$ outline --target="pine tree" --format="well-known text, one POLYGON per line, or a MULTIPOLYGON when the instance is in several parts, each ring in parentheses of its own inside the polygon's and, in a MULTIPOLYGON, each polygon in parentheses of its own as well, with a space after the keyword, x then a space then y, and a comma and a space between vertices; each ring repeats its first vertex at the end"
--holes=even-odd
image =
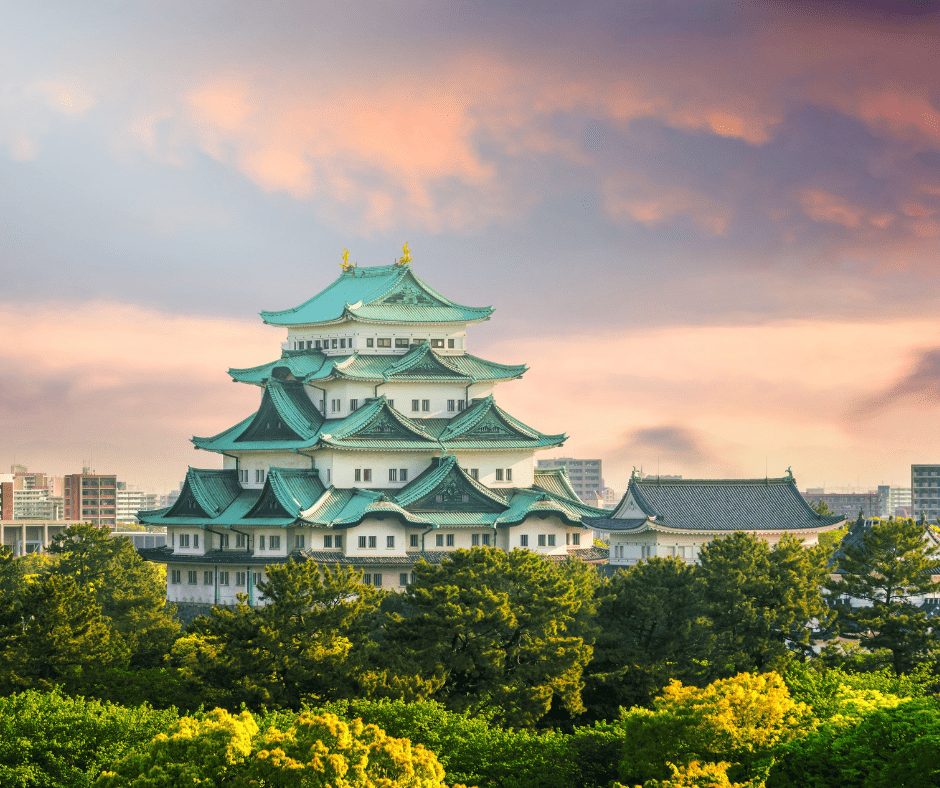
POLYGON ((940 574, 940 547, 925 521, 918 522, 908 519, 867 522, 860 518, 835 556, 837 579, 827 583, 828 592, 838 597, 849 597, 851 603, 838 605, 843 634, 856 638, 869 649, 885 648, 891 651, 893 669, 899 673, 909 671, 929 653, 936 640, 926 613, 914 604, 914 599, 940 591, 940 583, 933 578, 940 574))

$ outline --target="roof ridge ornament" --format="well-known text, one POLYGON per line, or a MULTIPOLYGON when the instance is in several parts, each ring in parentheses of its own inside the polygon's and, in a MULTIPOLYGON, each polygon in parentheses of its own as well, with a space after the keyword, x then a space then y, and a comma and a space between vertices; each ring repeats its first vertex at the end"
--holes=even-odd
POLYGON ((343 272, 350 272, 355 268, 355 264, 349 263, 348 258, 349 258, 349 254, 348 250, 344 248, 342 251, 342 256, 343 262, 339 264, 343 272))
POLYGON ((402 247, 403 256, 395 261, 395 265, 401 267, 407 266, 411 263, 413 259, 409 248, 407 240, 402 247))

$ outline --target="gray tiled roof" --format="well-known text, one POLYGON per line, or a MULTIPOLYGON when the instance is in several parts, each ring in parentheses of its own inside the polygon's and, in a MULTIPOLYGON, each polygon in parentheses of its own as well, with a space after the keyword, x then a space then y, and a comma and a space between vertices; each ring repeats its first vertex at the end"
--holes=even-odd
MULTIPOLYGON (((703 480, 681 479, 631 480, 627 493, 632 494, 643 513, 660 527, 696 531, 770 531, 810 529, 834 525, 845 521, 842 516, 819 516, 801 496, 792 477, 757 479, 703 480)), ((624 530, 640 525, 641 520, 630 526, 626 520, 619 520, 623 525, 615 527, 618 518, 603 518, 596 520, 586 518, 587 522, 605 530, 624 530)))

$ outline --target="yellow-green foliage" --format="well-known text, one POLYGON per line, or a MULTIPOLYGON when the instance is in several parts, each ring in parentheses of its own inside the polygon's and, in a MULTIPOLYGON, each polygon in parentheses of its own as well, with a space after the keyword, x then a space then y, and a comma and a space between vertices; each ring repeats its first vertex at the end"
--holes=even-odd
POLYGON ((621 777, 626 783, 654 786, 677 785, 730 785, 732 780, 743 780, 745 784, 758 785, 773 763, 773 750, 803 734, 813 723, 808 706, 793 700, 779 674, 758 674, 743 674, 715 682, 701 689, 672 682, 655 701, 653 710, 635 708, 626 713, 623 722, 627 749, 621 768, 621 777), (724 782, 707 782, 720 773, 725 773, 724 782))
POLYGON ((101 776, 96 784, 100 788, 169 788, 182 785, 247 787, 276 785, 284 788, 310 786, 337 788, 444 788, 444 770, 433 753, 407 740, 391 737, 374 725, 365 725, 360 721, 345 722, 330 713, 301 713, 288 729, 281 731, 272 727, 261 734, 254 718, 247 710, 236 716, 217 708, 204 717, 183 717, 168 735, 158 735, 147 747, 126 757, 101 776))

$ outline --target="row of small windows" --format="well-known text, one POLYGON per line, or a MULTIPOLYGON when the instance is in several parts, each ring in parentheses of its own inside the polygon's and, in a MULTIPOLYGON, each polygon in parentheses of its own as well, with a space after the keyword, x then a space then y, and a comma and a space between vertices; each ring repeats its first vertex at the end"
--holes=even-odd
MULTIPOLYGON (((247 572, 242 571, 231 573, 228 571, 218 571, 218 584, 221 586, 227 586, 231 584, 230 580, 232 575, 234 575, 234 585, 241 587, 247 586, 247 572)), ((215 584, 213 571, 209 570, 203 572, 203 585, 211 586, 215 584)), ((170 579, 172 584, 181 584, 182 580, 182 570, 171 570, 170 579)), ((198 571, 190 570, 188 573, 187 581, 189 585, 198 585, 198 571)), ((253 577, 255 586, 259 586, 262 581, 262 577, 260 573, 254 573, 253 577)))
MULTIPOLYGON (((428 399, 412 399, 411 404, 412 412, 431 412, 431 401, 428 399)), ((467 408, 467 401, 451 399, 447 401, 447 411, 452 413, 461 412, 467 408)), ((340 413, 343 409, 343 402, 341 398, 334 398, 330 400, 330 413, 340 413)), ((349 401, 349 410, 351 413, 357 411, 360 406, 360 400, 352 397, 349 401)), ((390 408, 394 408, 395 404, 394 399, 388 399, 387 403, 390 408)), ((325 412, 325 400, 321 400, 320 408, 321 412, 325 412)), ((281 428, 281 422, 277 422, 278 428, 281 428)), ((389 427, 388 431, 392 431, 389 427)))
MULTIPOLYGON (((388 480, 391 482, 404 482, 408 481, 408 468, 403 468, 397 469, 392 467, 388 472, 388 480)), ((354 470, 354 482, 372 482, 372 469, 358 468, 354 470)))
MULTIPOLYGON (((249 483, 250 473, 249 469, 238 469, 238 481, 243 484, 249 483)), ((254 469, 254 483, 264 483, 266 476, 266 471, 263 469, 254 469)), ((280 422, 278 422, 278 426, 280 427, 280 422)))
MULTIPOLYGON (((321 350, 354 348, 353 337, 346 338, 332 338, 320 340, 299 340, 294 342, 294 349, 298 350, 307 349, 317 349, 321 350)), ((371 338, 366 338, 366 347, 392 348, 393 344, 393 338, 371 338)), ((407 349, 413 344, 418 344, 424 340, 420 339, 398 338, 394 338, 394 347, 398 349, 407 349)), ((444 349, 446 340, 440 338, 433 338, 429 340, 431 348, 444 349)), ((447 349, 455 349, 456 345, 455 339, 446 339, 447 349)))

